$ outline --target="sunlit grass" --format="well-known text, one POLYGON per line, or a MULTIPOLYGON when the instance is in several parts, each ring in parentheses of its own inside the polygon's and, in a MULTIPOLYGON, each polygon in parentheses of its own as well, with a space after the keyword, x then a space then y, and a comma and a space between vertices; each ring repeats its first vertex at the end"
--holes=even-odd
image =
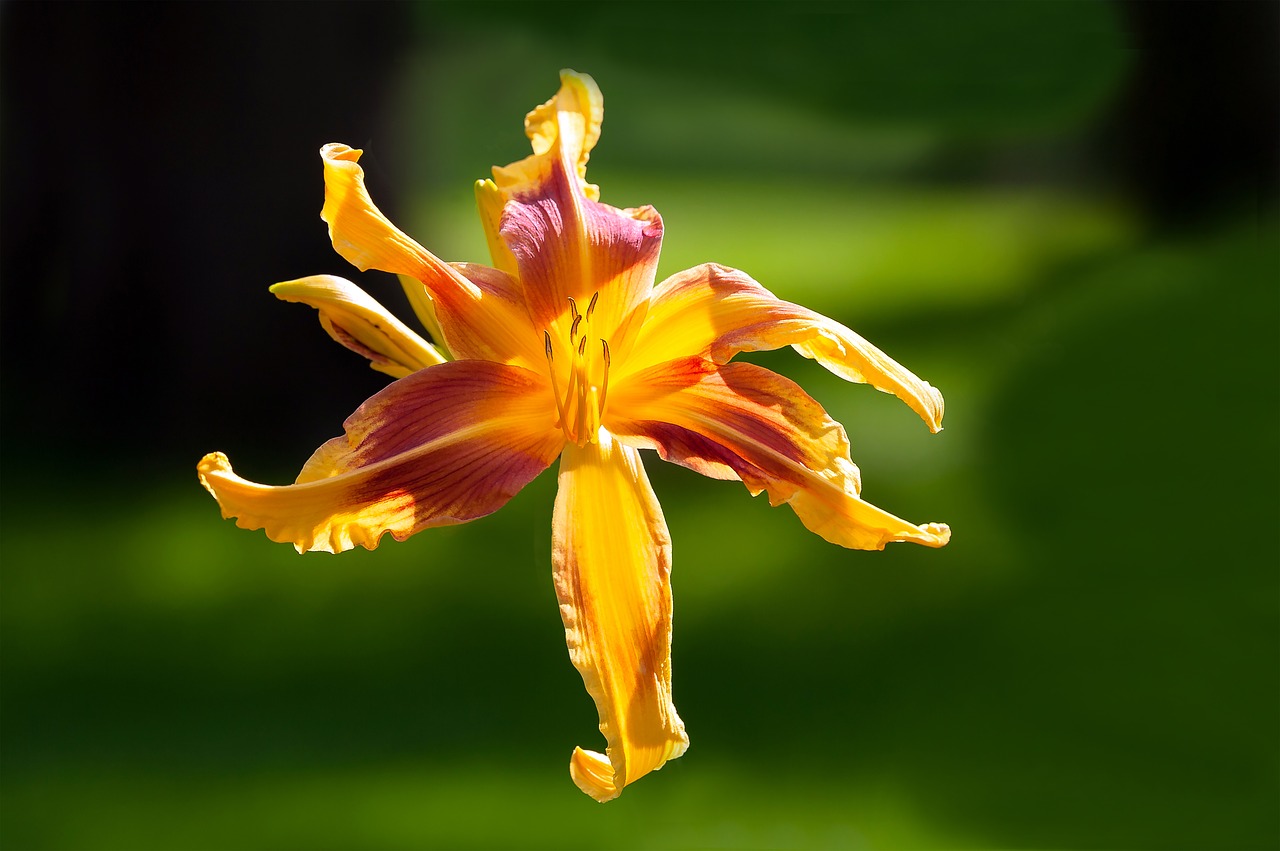
POLYGON ((799 849, 936 847, 958 839, 929 831, 926 819, 890 780, 857 790, 827 787, 820 778, 787 777, 784 783, 753 775, 738 764, 704 762, 688 772, 664 771, 665 787, 639 793, 609 810, 574 795, 560 765, 533 770, 522 764, 502 764, 491 758, 483 764, 403 760, 298 771, 279 767, 252 773, 171 773, 132 766, 85 766, 73 776, 49 770, 32 775, 21 788, 4 787, 5 810, 23 814, 21 823, 8 826, 9 847, 132 849, 218 849, 241 846, 251 825, 254 847, 406 849, 426 848, 653 849, 680 847, 761 849, 782 847, 799 849), (80 802, 73 813, 61 806, 67 800, 80 802))

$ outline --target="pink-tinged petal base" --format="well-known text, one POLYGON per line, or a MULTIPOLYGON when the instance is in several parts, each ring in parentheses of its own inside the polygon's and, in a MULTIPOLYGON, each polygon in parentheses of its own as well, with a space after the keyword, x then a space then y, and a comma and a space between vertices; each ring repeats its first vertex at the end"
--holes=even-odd
POLYGON ((571 180, 558 163, 551 167, 547 182, 537 187, 537 194, 523 195, 506 203, 499 232, 515 261, 533 327, 550 330, 554 338, 569 337, 572 317, 568 299, 574 299, 582 312, 598 293, 591 334, 607 340, 616 357, 624 359, 644 319, 656 271, 663 233, 662 219, 651 207, 623 210, 588 199, 573 189, 571 180))
POLYGON ((608 744, 604 754, 577 747, 570 760, 570 774, 581 790, 602 802, 617 797, 625 786, 684 753, 689 742, 671 699, 671 642, 670 539, 665 522, 636 450, 616 442, 602 429, 598 443, 567 444, 562 459, 554 519, 553 556, 554 578, 571 659, 598 708, 601 730, 608 744))
POLYGON ((465 522, 496 511, 555 459, 564 443, 545 378, 528 370, 481 361, 455 361, 423 369, 395 382, 365 402, 345 423, 346 434, 322 445, 304 467, 295 485, 266 487, 236 476, 222 452, 209 454, 198 464, 199 480, 219 502, 224 517, 235 517, 240 528, 263 529, 272 540, 292 542, 299 551, 340 552, 358 545, 373 549, 386 532, 399 540, 428 527, 465 522))

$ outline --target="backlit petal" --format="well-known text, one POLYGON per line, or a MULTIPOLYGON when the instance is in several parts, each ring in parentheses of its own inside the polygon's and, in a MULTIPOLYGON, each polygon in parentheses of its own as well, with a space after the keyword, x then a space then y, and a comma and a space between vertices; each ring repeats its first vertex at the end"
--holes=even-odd
POLYGON ((413 278, 422 282, 441 331, 443 343, 455 357, 484 359, 533 366, 526 356, 530 346, 512 350, 508 344, 517 336, 513 329, 519 326, 535 350, 542 331, 533 329, 522 306, 514 310, 505 293, 496 297, 438 258, 391 224, 373 203, 365 187, 364 172, 358 164, 362 151, 334 142, 321 148, 327 196, 321 217, 328 222, 333 245, 342 256, 362 270, 373 268, 413 278))
POLYGON ((497 510, 554 460, 564 442, 545 378, 526 369, 467 359, 433 366, 400 379, 365 402, 345 423, 346 435, 324 443, 307 463, 294 485, 276 487, 256 484, 235 475, 223 453, 208 454, 198 466, 200 482, 217 498, 224 517, 235 517, 240 528, 264 529, 271 540, 293 543, 298 550, 338 552, 360 545, 372 550, 387 531, 399 540, 428 527, 466 522, 497 510))
POLYGON ((807 528, 833 543, 856 549, 881 549, 891 541, 909 541, 939 547, 949 540, 949 530, 940 524, 912 525, 860 499, 859 473, 850 459, 846 431, 795 383, 761 367, 743 362, 718 365, 697 357, 657 365, 619 382, 611 392, 605 426, 631 445, 658 449, 663 458, 717 478, 740 478, 754 495, 766 490, 773 505, 788 503, 807 528))
POLYGON ((627 363, 618 372, 641 370, 670 359, 698 354, 723 364, 742 351, 770 350, 789 345, 846 380, 867 384, 903 399, 934 432, 941 431, 944 406, 941 393, 846 326, 806 308, 779 299, 743 272, 714 264, 706 264, 676 274, 654 287, 647 321, 627 363))
POLYGON ((500 229, 502 214, 507 198, 492 180, 479 180, 475 186, 478 210, 494 267, 511 275, 517 274, 517 266, 513 255, 500 236, 500 229))
POLYGON ((397 277, 415 315, 421 324, 435 340, 441 341, 445 338, 436 314, 434 303, 423 284, 418 279, 402 274, 397 277))
POLYGON ((270 288, 273 294, 285 301, 305 303, 318 309, 321 325, 334 340, 369 359, 374 369, 397 378, 403 377, 417 370, 446 360, 435 347, 405 326, 375 300, 350 281, 333 276, 320 275, 276 284, 270 288))
POLYGON ((628 784, 684 753, 689 742, 671 699, 670 637, 671 633, 670 540, 667 527, 636 450, 618 443, 602 430, 599 442, 579 447, 569 442, 562 456, 554 519, 553 557, 554 577, 570 655, 596 705, 607 744, 605 754, 576 747, 570 762, 571 777, 584 792, 602 802, 613 798, 628 784))
POLYGON ((365 185, 364 170, 357 164, 364 151, 339 143, 329 143, 320 149, 324 168, 325 200, 320 217, 327 223, 335 250, 363 272, 371 268, 414 277, 423 281, 433 293, 465 286, 465 282, 458 280, 445 264, 391 223, 373 203, 365 185))
POLYGON ((584 182, 587 157, 599 136, 604 104, 595 83, 588 77, 565 70, 558 95, 529 114, 525 125, 535 154, 510 166, 494 168, 494 181, 481 183, 477 191, 496 266, 513 261, 524 290, 533 327, 548 330, 559 340, 569 335, 570 297, 583 309, 598 292, 592 336, 607 340, 615 356, 624 358, 644 317, 648 296, 654 281, 662 234, 662 220, 652 208, 620 209, 598 202, 598 188, 584 182), (495 247, 491 231, 493 214, 500 209, 498 236, 504 248, 495 247))
POLYGON ((662 237, 662 218, 651 208, 622 210, 579 197, 570 202, 562 172, 556 169, 556 180, 544 186, 546 194, 532 199, 507 203, 500 232, 515 257, 532 325, 551 330, 553 336, 567 336, 571 320, 568 298, 574 298, 582 311, 598 292, 592 335, 607 340, 617 357, 624 358, 644 320, 655 275, 662 237))
POLYGON ((599 189, 585 181, 586 167, 590 152, 599 140, 603 118, 603 98, 594 80, 588 75, 565 69, 560 72, 561 85, 556 95, 527 114, 525 121, 525 131, 531 142, 533 154, 506 167, 493 167, 494 183, 506 198, 538 194, 539 188, 549 180, 552 165, 558 162, 572 179, 575 193, 598 201, 599 189))

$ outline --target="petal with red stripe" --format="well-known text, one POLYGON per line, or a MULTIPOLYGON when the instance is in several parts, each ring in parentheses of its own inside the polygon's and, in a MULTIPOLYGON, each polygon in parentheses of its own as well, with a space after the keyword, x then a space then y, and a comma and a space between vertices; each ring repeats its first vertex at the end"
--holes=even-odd
POLYGON ((397 381, 366 401, 345 423, 345 435, 327 442, 310 458, 293 486, 266 486, 236 476, 223 453, 210 453, 198 464, 199 480, 218 501, 224 517, 234 517, 241 528, 264 529, 271 540, 293 543, 299 551, 344 551, 358 545, 372 550, 388 531, 399 541, 428 527, 466 522, 497 510, 555 459, 564 443, 546 378, 522 368, 468 359, 425 368, 397 381))

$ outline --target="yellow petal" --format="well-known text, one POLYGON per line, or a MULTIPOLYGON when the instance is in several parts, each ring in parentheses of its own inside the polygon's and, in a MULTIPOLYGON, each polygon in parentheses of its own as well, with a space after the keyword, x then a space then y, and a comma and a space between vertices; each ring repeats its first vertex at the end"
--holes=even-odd
POLYGON ((541 328, 534 330, 520 301, 519 287, 512 281, 509 286, 512 292, 489 293, 449 264, 441 261, 389 222, 373 203, 365 187, 363 171, 357 163, 362 152, 337 143, 322 147, 327 198, 321 215, 328 224, 334 247, 342 256, 362 270, 374 268, 419 280, 430 300, 424 304, 410 292, 415 309, 437 319, 441 341, 454 357, 492 360, 532 367, 541 363, 541 328), (518 349, 509 348, 511 340, 522 340, 518 349))
POLYGON ((616 442, 602 429, 599 442, 581 447, 568 443, 562 456, 554 519, 553 558, 554 578, 571 659, 595 702, 607 745, 605 754, 576 747, 569 766, 573 780, 585 793, 602 802, 616 797, 626 785, 684 753, 689 742, 671 699, 670 638, 671 634, 670 541, 667 527, 636 450, 616 442))
POLYGON ((346 435, 327 442, 310 458, 294 485, 274 487, 254 483, 237 476, 223 453, 210 453, 197 465, 200 481, 218 501, 224 517, 235 517, 240 528, 264 529, 271 540, 293 543, 299 551, 339 552, 360 545, 372 550, 385 532, 400 540, 425 528, 466 522, 497 510, 555 459, 564 441, 545 377, 527 370, 480 360, 461 360, 428 367, 395 382, 365 402, 345 423, 346 435))
POLYGON ((605 427, 632 445, 657 449, 664 458, 716 478, 741 478, 753 495, 767 490, 772 505, 789 504, 806 527, 834 544, 857 549, 881 549, 891 541, 908 541, 939 547, 949 540, 949 530, 941 524, 914 525, 861 500, 859 473, 849 458, 849 445, 844 429, 795 383, 755 364, 739 363, 716 365, 699 357, 661 364, 622 380, 611 390, 605 427))
POLYGON ((514 276, 518 273, 514 256, 501 238, 499 231, 506 197, 492 180, 481 180, 476 182, 475 189, 478 209, 494 267, 514 276))
POLYGON ((599 188, 585 182, 586 167, 590 152, 599 139, 603 117, 603 98, 594 80, 588 75, 565 69, 560 72, 561 87, 553 98, 528 113, 525 120, 525 131, 530 140, 534 154, 505 167, 493 167, 494 182, 505 198, 524 195, 546 182, 553 163, 561 163, 565 173, 572 176, 576 190, 592 200, 598 200, 599 188))
POLYGON ((422 325, 435 340, 442 341, 445 337, 436 314, 434 303, 421 281, 408 275, 397 275, 398 279, 414 313, 422 325))
POLYGON ((641 370, 668 360, 697 354, 723 364, 739 352, 777 349, 787 344, 848 381, 868 384, 903 400, 921 417, 933 432, 941 431, 944 405, 941 393, 846 326, 813 311, 779 299, 741 271, 713 264, 706 264, 677 274, 655 286, 646 323, 626 364, 615 369, 620 374, 641 370))
POLYGON ((357 164, 364 151, 339 143, 330 143, 321 148, 326 193, 321 217, 327 223, 335 250, 362 271, 373 268, 398 274, 406 274, 423 281, 433 290, 466 285, 453 277, 445 264, 392 224, 373 203, 366 188, 363 169, 357 164))
POLYGON ((272 285, 271 292, 284 301, 304 303, 317 308, 322 326, 333 339, 348 348, 369 358, 372 368, 397 378, 403 377, 417 370, 446 360, 436 348, 404 325, 371 297, 350 281, 330 275, 320 275, 272 285))

